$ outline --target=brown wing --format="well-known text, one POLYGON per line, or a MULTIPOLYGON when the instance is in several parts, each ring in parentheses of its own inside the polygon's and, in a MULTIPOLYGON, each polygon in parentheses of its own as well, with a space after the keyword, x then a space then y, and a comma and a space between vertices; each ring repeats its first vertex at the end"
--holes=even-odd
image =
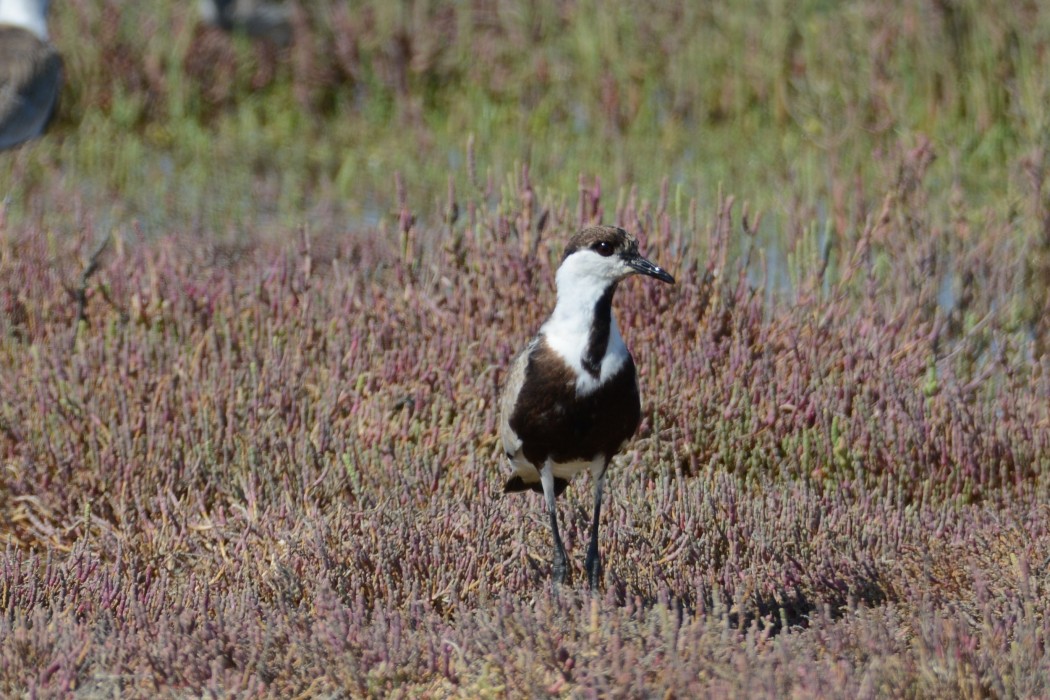
POLYGON ((510 419, 515 409, 524 380, 529 358, 537 343, 537 339, 533 339, 526 348, 512 362, 500 400, 500 436, 505 452, 509 457, 514 458, 521 449, 521 439, 513 430, 510 425, 510 419))
POLYGON ((522 383, 507 425, 520 442, 523 455, 531 464, 542 464, 549 458, 558 463, 590 460, 600 453, 610 459, 634 433, 640 421, 640 403, 633 361, 629 358, 618 374, 588 396, 577 396, 575 373, 541 340, 530 352, 522 383))

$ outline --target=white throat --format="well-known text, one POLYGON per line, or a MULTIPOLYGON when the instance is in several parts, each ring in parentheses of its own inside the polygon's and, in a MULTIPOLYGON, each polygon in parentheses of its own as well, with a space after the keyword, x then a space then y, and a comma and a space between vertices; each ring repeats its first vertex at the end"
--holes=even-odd
POLYGON ((610 327, 606 351, 599 364, 600 369, 597 378, 584 368, 584 357, 587 350, 595 320, 595 308, 601 298, 617 280, 618 276, 587 274, 588 255, 579 263, 572 256, 559 269, 556 276, 558 294, 556 306, 551 316, 539 330, 548 344, 574 371, 577 377, 576 387, 578 395, 585 395, 594 391, 619 372, 629 357, 629 353, 618 328, 614 315, 610 314, 610 327))
POLYGON ((44 41, 48 41, 48 34, 46 18, 48 6, 48 0, 0 0, 0 23, 25 29, 44 41))

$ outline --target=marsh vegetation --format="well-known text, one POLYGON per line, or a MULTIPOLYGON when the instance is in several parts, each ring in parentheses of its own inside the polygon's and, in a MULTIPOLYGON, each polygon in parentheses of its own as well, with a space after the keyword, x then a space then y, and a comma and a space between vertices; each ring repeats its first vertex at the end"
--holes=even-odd
MULTIPOLYGON (((647 696, 1028 697, 1048 694, 1050 385, 1050 13, 1038 3, 920 2, 699 4, 544 0, 534 3, 301 3, 288 49, 201 29, 190 3, 68 0, 54 8, 51 34, 65 56, 67 88, 48 137, 0 157, 0 503, 0 691, 3 695, 325 697, 647 696), (553 275, 564 239, 594 221, 626 226, 679 281, 675 286, 624 284, 615 313, 639 364, 643 428, 613 466, 603 514, 604 591, 551 590, 546 522, 540 498, 503 498, 496 400, 509 360, 554 304, 553 275)), ((583 479, 562 497, 562 533, 580 583, 591 496, 583 479)))

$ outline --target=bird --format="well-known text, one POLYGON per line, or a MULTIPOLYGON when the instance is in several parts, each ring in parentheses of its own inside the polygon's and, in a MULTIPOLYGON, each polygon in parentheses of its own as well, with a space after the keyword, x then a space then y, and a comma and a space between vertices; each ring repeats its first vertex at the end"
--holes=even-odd
POLYGON ((637 240, 621 227, 595 226, 578 232, 568 240, 556 276, 557 298, 554 311, 510 365, 500 400, 500 438, 512 470, 504 486, 505 494, 533 490, 544 494, 553 540, 553 579, 558 585, 566 582, 569 561, 557 526, 556 499, 578 472, 590 470, 593 488, 593 513, 585 566, 591 590, 599 587, 601 572, 598 538, 601 504, 609 463, 637 430, 642 416, 634 361, 622 337, 612 312, 613 296, 620 282, 633 275, 644 275, 669 284, 676 282, 672 275, 640 254, 637 240))
POLYGON ((61 85, 62 62, 59 54, 49 41, 47 23, 49 0, 0 0, 0 150, 11 148, 41 135, 54 114, 61 85))
POLYGON ((201 17, 208 24, 215 26, 227 32, 241 32, 252 38, 272 41, 278 46, 288 46, 292 40, 291 8, 288 4, 269 0, 199 0, 198 6, 201 17))

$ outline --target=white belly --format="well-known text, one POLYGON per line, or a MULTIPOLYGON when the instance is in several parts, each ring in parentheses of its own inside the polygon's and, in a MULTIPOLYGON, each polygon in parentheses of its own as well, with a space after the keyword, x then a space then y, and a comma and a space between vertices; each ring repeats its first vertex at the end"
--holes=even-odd
MULTIPOLYGON (((605 466, 605 455, 599 455, 590 461, 576 461, 561 463, 553 463, 553 474, 555 478, 570 480, 580 472, 586 470, 590 470, 592 474, 600 472, 605 466)), ((513 461, 514 473, 521 478, 527 484, 540 483, 540 472, 519 453, 519 457, 513 461)))

